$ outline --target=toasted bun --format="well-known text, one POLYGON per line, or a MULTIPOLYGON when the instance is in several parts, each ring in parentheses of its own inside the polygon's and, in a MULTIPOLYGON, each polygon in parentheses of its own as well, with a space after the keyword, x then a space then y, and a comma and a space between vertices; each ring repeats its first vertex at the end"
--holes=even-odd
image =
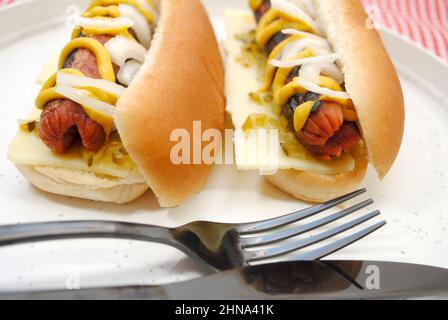
POLYGON ((203 189, 212 167, 204 164, 174 165, 170 158, 171 149, 178 143, 169 141, 174 129, 185 129, 193 139, 193 121, 201 121, 202 132, 211 128, 223 131, 225 119, 224 72, 222 61, 216 39, 207 15, 199 0, 163 0, 161 4, 161 17, 147 59, 131 85, 117 103, 118 111, 115 118, 118 131, 127 150, 145 177, 149 185, 158 198, 161 205, 165 207, 175 206, 189 197, 203 189))
POLYGON ((293 170, 282 170, 272 176, 267 176, 268 181, 282 190, 299 199, 306 201, 320 203, 330 200, 348 193, 354 190, 360 185, 364 178, 368 167, 368 162, 365 147, 360 144, 352 150, 352 155, 355 161, 355 168, 352 172, 347 172, 334 175, 326 175, 303 171, 293 170))
POLYGON ((35 186, 44 191, 56 194, 97 201, 101 201, 122 204, 130 202, 138 198, 148 190, 148 186, 139 174, 136 174, 124 179, 116 179, 103 177, 99 177, 90 173, 52 167, 38 167, 19 165, 17 167, 22 174, 35 186))
POLYGON ((345 76, 346 89, 354 103, 359 119, 359 123, 363 137, 366 143, 370 161, 377 171, 381 179, 388 173, 396 158, 401 145, 404 128, 404 101, 401 86, 396 71, 377 31, 369 27, 369 20, 359 0, 341 0, 337 1, 319 0, 314 0, 318 18, 326 33, 327 37, 334 48, 341 56, 342 69, 345 76))

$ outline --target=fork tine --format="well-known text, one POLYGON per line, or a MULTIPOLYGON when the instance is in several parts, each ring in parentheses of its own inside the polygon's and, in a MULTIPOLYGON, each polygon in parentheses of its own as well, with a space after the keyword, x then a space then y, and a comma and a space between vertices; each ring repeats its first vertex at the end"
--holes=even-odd
POLYGON ((386 225, 386 221, 382 221, 344 238, 339 240, 332 243, 308 252, 292 256, 285 259, 278 260, 284 262, 291 261, 309 261, 318 260, 323 258, 348 246, 353 243, 358 241, 377 230, 386 225))
POLYGON ((309 223, 291 228, 286 230, 281 231, 260 236, 251 237, 243 238, 240 237, 240 243, 243 249, 248 248, 267 245, 297 236, 328 224, 343 218, 359 210, 372 204, 374 200, 370 199, 360 203, 343 210, 337 213, 331 215, 309 223))
POLYGON ((381 211, 377 210, 354 220, 337 227, 313 236, 309 238, 294 242, 283 245, 270 249, 251 252, 245 253, 246 259, 247 262, 251 262, 269 259, 277 257, 297 250, 302 249, 325 240, 351 229, 357 226, 370 220, 379 215, 381 211))
POLYGON ((340 197, 322 204, 288 214, 287 215, 272 219, 270 219, 260 222, 248 224, 238 227, 237 230, 241 235, 256 233, 267 231, 292 223, 296 222, 315 215, 354 198, 366 192, 366 189, 362 189, 340 197))

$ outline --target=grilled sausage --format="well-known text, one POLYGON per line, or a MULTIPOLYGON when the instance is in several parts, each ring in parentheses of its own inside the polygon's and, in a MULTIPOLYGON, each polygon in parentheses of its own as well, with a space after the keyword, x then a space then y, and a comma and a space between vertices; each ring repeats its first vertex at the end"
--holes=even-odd
POLYGON ((361 137, 359 130, 356 124, 352 122, 344 122, 341 128, 323 145, 318 146, 306 145, 305 146, 311 153, 321 160, 328 161, 332 159, 332 157, 340 157, 343 152, 348 152, 360 141, 361 137))
POLYGON ((297 135, 300 142, 306 146, 320 146, 325 144, 341 127, 344 121, 342 106, 336 103, 324 101, 316 103, 317 107, 311 114, 303 129, 297 135))
POLYGON ((317 103, 303 129, 296 134, 299 142, 316 157, 321 160, 331 160, 332 157, 339 157, 345 151, 349 151, 361 138, 358 128, 355 123, 344 122, 344 118, 342 108, 338 103, 326 101, 321 101, 317 103))
MULTIPOLYGON (((48 102, 44 109, 41 116, 39 128, 39 135, 47 146, 55 152, 61 154, 66 153, 79 136, 84 147, 89 151, 97 151, 104 145, 106 136, 104 130, 100 125, 89 118, 80 105, 67 99, 61 99, 48 102)), ((71 53, 64 65, 64 68, 72 68, 81 71, 85 76, 93 78, 101 78, 96 57, 89 49, 78 49, 71 53)), ((113 37, 106 35, 99 35, 92 37, 103 44, 113 37)), ((118 74, 119 67, 114 64, 114 71, 118 74)))
POLYGON ((102 147, 105 142, 106 136, 103 128, 95 122, 89 118, 80 105, 69 100, 65 99, 50 101, 45 107, 42 113, 39 128, 39 134, 41 138, 50 149, 59 154, 65 154, 79 136, 85 148, 89 151, 97 151, 102 147))

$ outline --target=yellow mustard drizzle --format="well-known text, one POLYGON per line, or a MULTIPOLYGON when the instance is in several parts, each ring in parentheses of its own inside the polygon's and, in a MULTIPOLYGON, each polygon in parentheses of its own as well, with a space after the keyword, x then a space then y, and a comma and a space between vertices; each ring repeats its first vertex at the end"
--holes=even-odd
MULTIPOLYGON (((266 67, 265 79, 262 88, 258 91, 265 92, 272 91, 274 97, 275 113, 281 115, 283 106, 288 102, 290 98, 297 94, 307 93, 309 91, 293 81, 286 84, 286 80, 294 68, 278 68, 268 64, 266 67)), ((312 27, 302 21, 277 10, 271 8, 263 16, 257 26, 256 31, 256 39, 259 46, 263 49, 270 39, 279 32, 285 29, 293 29, 316 34, 312 27)), ((309 117, 315 103, 320 100, 327 101, 335 101, 343 106, 344 121, 357 121, 357 117, 352 100, 342 99, 321 95, 317 101, 308 101, 297 107, 294 116, 294 127, 296 131, 300 131, 306 123, 309 117)), ((284 47, 290 43, 306 37, 301 35, 292 35, 280 42, 272 51, 269 55, 267 61, 269 61, 277 57, 284 47)), ((344 91, 333 78, 324 76, 320 76, 320 87, 327 88, 336 91, 344 91)), ((301 59, 315 56, 313 52, 310 48, 306 48, 295 57, 295 59, 301 59)), ((249 5, 254 12, 262 5, 263 0, 249 0, 249 5)))
POLYGON ((93 36, 98 35, 105 34, 113 36, 119 35, 131 40, 138 42, 138 41, 129 31, 129 29, 121 28, 101 28, 103 29, 95 28, 85 28, 77 27, 73 29, 73 30, 71 38, 73 40, 79 38, 82 32, 85 36, 93 36))
POLYGON ((47 89, 41 91, 35 101, 35 107, 39 109, 43 109, 46 104, 51 101, 61 99, 65 99, 65 97, 55 91, 55 87, 47 89))
POLYGON ((102 17, 108 17, 117 18, 121 16, 117 5, 111 5, 109 6, 96 6, 90 9, 91 10, 86 10, 82 15, 82 16, 87 18, 102 17))
MULTIPOLYGON (((116 79, 112 61, 110 55, 103 45, 98 41, 88 36, 97 35, 120 35, 134 41, 138 40, 130 33, 129 28, 120 27, 114 28, 83 28, 77 25, 73 30, 71 40, 62 50, 59 58, 58 71, 80 76, 85 76, 82 72, 78 70, 69 68, 64 68, 65 63, 69 56, 76 50, 82 48, 90 50, 96 57, 101 78, 115 83, 116 79)), ((121 17, 118 5, 123 4, 131 5, 144 16, 150 25, 154 25, 155 19, 152 13, 141 6, 138 1, 132 0, 93 0, 90 5, 82 15, 84 18, 97 19, 109 19, 121 17)), ((47 103, 53 100, 64 99, 67 98, 56 92, 56 85, 57 73, 54 73, 43 85, 35 101, 36 108, 43 109, 47 103)), ((87 115, 94 121, 103 127, 108 138, 113 126, 113 119, 107 116, 100 114, 87 106, 82 106, 87 115)), ((85 90, 91 97, 111 105, 116 105, 118 98, 114 95, 97 88, 91 87, 79 87, 78 89, 85 90)), ((155 2, 151 0, 144 0, 150 7, 155 8, 155 2)))
MULTIPOLYGON (((134 6, 148 21, 152 26, 155 22, 155 18, 151 12, 143 8, 137 1, 133 0, 93 0, 87 10, 88 11, 96 7, 101 6, 111 6, 115 5, 116 6, 120 4, 126 4, 134 6)), ((154 8, 154 2, 149 0, 145 0, 148 5, 154 8)))
POLYGON ((287 29, 296 29, 308 32, 314 33, 314 30, 307 24, 299 20, 286 15, 274 9, 270 9, 261 19, 257 27, 256 34, 256 40, 260 47, 264 47, 267 43, 274 35, 282 30, 287 29))
MULTIPOLYGON (((83 28, 83 32, 85 36, 102 35, 104 34, 116 36, 114 35, 120 35, 125 33, 129 33, 127 35, 128 39, 130 34, 127 27, 123 26, 120 27, 116 27, 100 28, 93 28, 87 27, 83 28)), ((98 17, 97 19, 102 19, 98 17)))
POLYGON ((298 132, 302 130, 302 129, 305 125, 310 113, 314 106, 315 102, 313 101, 309 101, 304 103, 298 108, 297 108, 295 114, 294 112, 294 117, 293 121, 294 125, 294 129, 298 132))
POLYGON ((249 4, 250 8, 254 11, 256 10, 262 5, 263 1, 264 0, 249 0, 249 4))

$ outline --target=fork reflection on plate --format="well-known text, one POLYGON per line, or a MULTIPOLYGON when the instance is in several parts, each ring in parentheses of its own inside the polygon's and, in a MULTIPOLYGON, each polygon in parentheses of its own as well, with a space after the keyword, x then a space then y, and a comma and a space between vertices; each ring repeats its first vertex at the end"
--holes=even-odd
POLYGON ((308 234, 358 211, 372 204, 373 200, 369 199, 335 213, 310 222, 297 225, 295 223, 309 218, 333 208, 366 192, 362 189, 322 204, 275 218, 259 222, 240 224, 229 224, 199 221, 175 228, 168 228, 156 226, 119 222, 105 221, 76 221, 37 223, 0 226, 0 246, 39 241, 80 238, 104 238, 127 239, 160 243, 172 246, 214 271, 221 271, 243 266, 271 262, 274 258, 278 261, 317 260, 337 251, 361 239, 385 225, 385 221, 378 222, 346 237, 334 240, 318 248, 302 252, 300 250, 334 237, 364 223, 381 214, 379 209, 345 223, 310 236, 293 239, 299 236, 308 234), (299 251, 293 255, 289 253, 299 251))

